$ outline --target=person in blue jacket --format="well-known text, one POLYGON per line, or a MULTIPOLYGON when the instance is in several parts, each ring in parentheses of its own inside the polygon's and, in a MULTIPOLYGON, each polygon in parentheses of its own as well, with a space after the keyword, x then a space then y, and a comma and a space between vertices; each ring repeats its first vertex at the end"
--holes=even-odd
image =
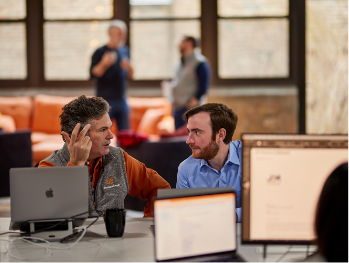
POLYGON ((241 156, 242 144, 240 140, 232 141, 232 138, 237 125, 238 117, 234 111, 225 105, 218 103, 207 103, 191 109, 184 113, 183 118, 187 122, 188 138, 186 142, 192 150, 192 155, 185 160, 179 165, 178 170, 176 188, 194 188, 217 187, 234 187, 236 195, 236 212, 238 221, 241 221, 241 181, 242 173, 241 156))
POLYGON ((126 101, 126 96, 127 78, 131 79, 133 75, 133 70, 129 58, 129 51, 128 47, 124 45, 125 39, 127 35, 127 28, 125 23, 120 20, 112 20, 108 30, 109 40, 107 44, 97 49, 92 56, 90 71, 91 77, 95 80, 96 86, 96 96, 101 97, 107 101, 111 107, 111 111, 109 112, 110 118, 116 120, 118 130, 130 129, 129 120, 129 108, 126 101))

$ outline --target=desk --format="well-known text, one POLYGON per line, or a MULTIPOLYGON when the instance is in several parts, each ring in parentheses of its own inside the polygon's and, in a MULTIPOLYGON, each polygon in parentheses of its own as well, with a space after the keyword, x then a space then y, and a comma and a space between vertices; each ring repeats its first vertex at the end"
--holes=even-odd
MULTIPOLYGON (((123 238, 108 238, 103 219, 99 219, 95 224, 90 227, 80 242, 76 244, 73 248, 65 250, 52 250, 52 256, 39 261, 64 262, 68 261, 85 262, 91 262, 95 261, 102 262, 108 261, 135 262, 154 262, 154 238, 150 227, 153 223, 153 218, 126 218, 126 226, 123 238)), ((238 252, 245 260, 257 262, 262 260, 262 245, 241 245, 240 240, 241 227, 239 222, 237 231, 238 235, 238 252)), ((45 255, 44 250, 36 248, 28 249, 31 245, 21 241, 17 241, 20 246, 14 248, 13 252, 22 257, 31 257, 45 255)), ((19 236, 16 234, 7 234, 0 237, 0 262, 17 261, 5 253, 5 245, 10 238, 19 236)), ((281 261, 288 261, 301 260, 305 258, 305 246, 294 246, 293 250, 284 257, 281 261)), ((288 246, 277 246, 268 246, 268 249, 273 251, 267 256, 266 261, 275 261, 281 257, 283 253, 287 250, 288 246)), ((10 218, 0 218, 0 233, 8 231, 10 218)), ((54 242, 53 245, 63 247, 67 245, 54 242)), ((86 225, 93 220, 87 219, 86 225)))

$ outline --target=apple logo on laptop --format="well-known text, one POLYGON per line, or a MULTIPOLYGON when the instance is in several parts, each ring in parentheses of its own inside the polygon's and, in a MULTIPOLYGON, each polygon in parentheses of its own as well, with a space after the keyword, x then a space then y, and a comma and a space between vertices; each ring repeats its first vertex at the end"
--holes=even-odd
POLYGON ((53 196, 53 191, 51 187, 50 189, 46 191, 46 195, 48 198, 52 198, 53 196))

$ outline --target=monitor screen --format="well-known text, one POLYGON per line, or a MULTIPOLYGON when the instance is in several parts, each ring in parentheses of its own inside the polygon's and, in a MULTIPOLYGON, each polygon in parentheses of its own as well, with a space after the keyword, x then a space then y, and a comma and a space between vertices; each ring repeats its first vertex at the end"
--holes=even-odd
POLYGON ((207 195, 182 197, 156 200, 154 204, 155 240, 155 255, 157 261, 182 258, 220 252, 233 251, 236 249, 235 199, 235 193, 222 193, 207 195))
POLYGON ((263 243, 302 244, 311 243, 315 238, 314 226, 316 207, 324 182, 334 169, 341 164, 348 161, 348 135, 291 135, 269 134, 243 134, 242 139, 243 144, 242 163, 243 167, 242 186, 242 243, 263 243))

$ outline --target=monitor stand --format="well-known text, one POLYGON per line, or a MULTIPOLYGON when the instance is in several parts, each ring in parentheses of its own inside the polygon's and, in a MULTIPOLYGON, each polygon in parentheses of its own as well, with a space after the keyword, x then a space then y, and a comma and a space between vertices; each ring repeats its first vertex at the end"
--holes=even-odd
POLYGON ((32 237, 46 239, 44 240, 51 241, 59 241, 63 238, 71 234, 73 234, 73 224, 72 220, 60 219, 57 219, 53 220, 45 220, 29 221, 30 227, 30 232, 25 233, 32 237), (43 230, 46 229, 48 230, 43 230), (39 231, 41 232, 36 232, 39 231))

